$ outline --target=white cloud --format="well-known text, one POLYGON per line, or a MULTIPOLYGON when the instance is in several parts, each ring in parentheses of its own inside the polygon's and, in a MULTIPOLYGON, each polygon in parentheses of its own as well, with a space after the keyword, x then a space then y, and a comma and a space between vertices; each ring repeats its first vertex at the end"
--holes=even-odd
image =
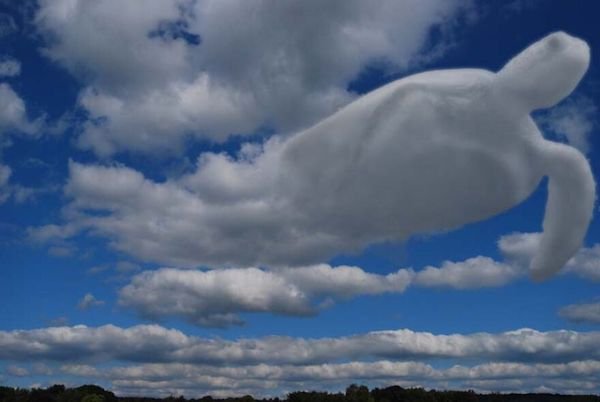
POLYGON ((564 318, 570 321, 587 323, 591 323, 600 324, 600 302, 593 302, 595 303, 579 304, 575 304, 569 305, 564 307, 559 310, 559 315, 564 318))
POLYGON ((583 248, 567 263, 566 270, 567 272, 571 272, 583 278, 596 282, 600 282, 600 244, 596 244, 589 248, 583 248))
POLYGON ((0 61, 0 77, 4 76, 5 77, 13 77, 19 75, 21 70, 21 65, 19 61, 14 59, 9 58, 5 58, 0 61))
POLYGON ((348 266, 340 266, 332 267, 326 264, 311 266, 312 267, 287 269, 277 272, 284 278, 310 295, 317 296, 340 298, 349 298, 361 295, 388 293, 401 293, 408 287, 414 275, 413 270, 404 269, 385 275, 369 273, 358 267, 348 266))
POLYGON ((24 101, 15 93, 11 86, 5 83, 0 83, 0 135, 3 135, 6 131, 13 130, 17 130, 28 133, 32 133, 35 129, 34 125, 27 120, 26 109, 24 101))
POLYGON ((87 310, 93 307, 100 306, 104 304, 105 302, 101 300, 98 300, 93 294, 89 293, 88 293, 84 295, 84 297, 79 301, 78 306, 78 308, 82 310, 87 310))
POLYGON ((280 314, 303 316, 315 314, 306 295, 300 290, 277 275, 254 268, 204 272, 166 269, 143 273, 133 278, 132 283, 120 291, 120 303, 135 308, 144 316, 155 318, 167 315, 176 315, 181 316, 198 325, 213 326, 225 326, 243 323, 236 313, 241 312, 269 312, 280 314))
POLYGON ((349 360, 374 358, 400 360, 411 359, 487 359, 493 361, 538 363, 563 363, 579 360, 600 360, 600 354, 597 345, 600 340, 600 332, 579 332, 565 330, 542 332, 531 329, 522 329, 499 333, 485 333, 438 335, 425 332, 415 332, 407 329, 371 332, 335 338, 320 338, 310 339, 275 336, 253 339, 241 339, 233 341, 189 336, 179 331, 155 325, 139 325, 127 328, 106 325, 96 328, 81 326, 58 327, 29 330, 0 331, 0 359, 19 361, 43 360, 78 362, 115 360, 129 362, 170 362, 219 365, 286 364, 298 365, 331 363, 349 360))
POLYGON ((336 268, 323 264, 316 266, 288 269, 272 272, 254 268, 217 270, 208 272, 187 270, 165 269, 144 272, 134 277, 130 284, 121 289, 119 303, 134 309, 143 316, 154 319, 167 316, 179 316, 197 325, 221 327, 244 323, 238 314, 246 312, 264 312, 294 316, 317 315, 321 302, 353 297, 366 294, 378 294, 386 292, 403 292, 410 282, 413 275, 412 271, 403 270, 387 275, 370 274, 357 267, 340 266, 336 268))
POLYGON ((358 267, 344 266, 333 267, 326 264, 305 267, 285 268, 271 271, 255 268, 242 268, 205 271, 165 268, 136 275, 129 284, 120 290, 120 304, 133 309, 144 318, 180 317, 196 325, 221 327, 243 324, 240 313, 255 312, 294 316, 313 315, 335 302, 363 295, 376 295, 386 293, 403 293, 409 286, 444 287, 456 289, 471 289, 502 286, 524 275, 525 271, 522 266, 499 263, 487 257, 478 256, 459 262, 446 261, 439 267, 429 266, 416 272, 408 267, 386 275, 369 273, 358 267))
MULTIPOLYGON (((15 202, 20 203, 32 198, 38 192, 44 191, 34 189, 16 184, 8 183, 12 173, 12 169, 8 166, 2 163, 1 150, 10 144, 9 135, 18 134, 33 135, 37 133, 42 120, 30 121, 27 115, 25 103, 21 97, 15 92, 9 84, 5 83, 0 83, 0 205, 11 197, 15 202)), ((20 65, 18 61, 11 59, 0 61, 0 76, 12 76, 17 75, 20 71, 20 65)), ((0 36, 2 36, 3 24, 3 14, 0 12, 0 36)))
POLYGON ((369 63, 387 64, 390 71, 397 71, 417 62, 441 54, 452 37, 451 22, 471 8, 469 0, 423 0, 385 1, 375 8, 357 0, 322 3, 317 1, 293 1, 275 5, 267 1, 255 0, 242 4, 232 1, 129 1, 126 7, 119 2, 107 0, 94 2, 42 0, 35 21, 39 31, 47 40, 45 54, 77 76, 86 86, 80 97, 79 105, 90 114, 78 144, 104 156, 123 150, 155 153, 178 150, 188 136, 221 140, 232 134, 247 134, 264 125, 274 126, 285 131, 305 126, 332 112, 354 98, 345 87, 369 63), (442 36, 438 43, 429 44, 429 31, 435 27, 441 27, 442 36))
POLYGON ((448 287, 458 289, 469 289, 487 287, 495 287, 502 286, 510 282, 523 275, 523 269, 516 265, 497 262, 488 257, 477 256, 461 262, 444 262, 440 268, 429 266, 418 272, 415 278, 415 284, 428 287, 448 287))

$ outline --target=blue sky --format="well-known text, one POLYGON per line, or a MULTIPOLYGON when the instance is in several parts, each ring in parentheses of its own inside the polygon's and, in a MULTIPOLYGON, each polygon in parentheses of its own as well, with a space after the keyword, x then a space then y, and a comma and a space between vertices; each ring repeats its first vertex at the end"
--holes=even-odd
MULTIPOLYGON (((359 2, 289 2, 275 6, 266 2, 156 1, 91 1, 52 1, 0 2, 0 215, 0 384, 14 386, 98 383, 123 394, 170 395, 282 395, 294 389, 342 389, 351 382, 497 391, 542 391, 600 393, 600 328, 600 237, 595 208, 583 247, 558 274, 542 282, 533 282, 514 247, 533 239, 524 234, 541 232, 547 195, 546 178, 524 202, 491 217, 453 229, 414 233, 406 240, 378 241, 368 233, 351 236, 352 223, 335 223, 335 230, 347 230, 332 243, 315 229, 330 215, 313 216, 304 227, 288 216, 328 200, 329 192, 303 192, 302 175, 287 177, 281 189, 273 190, 271 179, 288 165, 274 165, 281 144, 361 96, 385 84, 423 71, 469 67, 497 71, 513 56, 551 32, 564 31, 587 42, 592 52, 589 69, 571 96, 552 108, 532 114, 546 139, 570 144, 587 156, 594 177, 599 177, 597 100, 600 93, 598 7, 593 1, 385 1, 378 10, 359 2), (270 197, 287 199, 287 189, 307 195, 305 205, 292 199, 293 209, 280 211, 270 197), (327 339, 339 346, 321 346, 327 339)), ((325 161, 324 170, 343 167, 344 153, 325 161)), ((373 200, 351 206, 358 211, 377 209, 373 200)), ((391 184, 384 184, 371 199, 384 198, 391 184)))

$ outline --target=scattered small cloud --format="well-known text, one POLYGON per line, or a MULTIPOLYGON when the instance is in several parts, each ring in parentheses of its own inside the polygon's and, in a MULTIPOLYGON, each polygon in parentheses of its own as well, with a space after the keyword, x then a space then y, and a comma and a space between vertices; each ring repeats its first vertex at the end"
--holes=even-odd
POLYGON ((0 59, 0 77, 14 77, 19 75, 21 71, 21 65, 19 61, 15 59, 9 58, 0 59))
POLYGON ((53 256, 55 257, 59 257, 63 258, 72 256, 76 250, 72 247, 68 246, 53 246, 48 249, 48 253, 53 256))
POLYGON ((578 96, 567 100, 555 107, 545 112, 540 116, 536 118, 543 128, 549 131, 556 136, 565 140, 570 144, 584 153, 588 153, 590 149, 589 141, 589 137, 597 126, 597 117, 598 108, 594 101, 590 98, 585 96, 578 96))
POLYGON ((9 365, 5 370, 6 373, 11 376, 18 377, 22 377, 29 376, 29 372, 26 368, 14 365, 9 365))
POLYGON ((93 307, 104 305, 106 303, 102 300, 99 300, 94 297, 92 293, 88 293, 79 301, 78 306, 78 308, 82 310, 87 310, 93 307))
POLYGON ((18 27, 14 19, 10 14, 4 13, 0 13, 0 38, 10 35, 18 31, 18 27))
POLYGON ((31 369, 33 374, 40 375, 49 376, 53 374, 55 372, 49 366, 44 363, 42 363, 38 362, 33 364, 31 369))
POLYGON ((118 261, 115 265, 115 270, 119 273, 124 274, 133 273, 141 270, 141 266, 137 264, 133 263, 129 261, 118 261))
POLYGON ((103 264, 101 265, 97 265, 90 267, 87 271, 88 274, 93 275, 99 274, 99 273, 107 271, 109 269, 109 265, 107 264, 103 264))

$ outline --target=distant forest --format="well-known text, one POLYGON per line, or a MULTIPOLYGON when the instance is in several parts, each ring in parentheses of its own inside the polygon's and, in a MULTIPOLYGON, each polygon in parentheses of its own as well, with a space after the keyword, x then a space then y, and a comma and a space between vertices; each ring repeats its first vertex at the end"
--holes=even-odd
POLYGON ((86 385, 75 388, 67 388, 63 385, 54 385, 45 389, 25 389, 0 386, 0 402, 6 402, 142 402, 147 401, 192 402, 476 402, 480 401, 489 402, 600 402, 600 395, 565 395, 536 393, 538 394, 502 394, 498 393, 486 394, 478 394, 473 391, 447 391, 425 390, 421 388, 403 388, 399 386, 393 386, 381 389, 377 388, 370 390, 366 387, 353 384, 348 387, 344 393, 334 393, 311 391, 299 391, 288 394, 286 398, 260 399, 247 395, 242 397, 221 399, 207 396, 197 399, 188 399, 173 396, 165 398, 139 397, 118 397, 113 393, 95 385, 86 385))

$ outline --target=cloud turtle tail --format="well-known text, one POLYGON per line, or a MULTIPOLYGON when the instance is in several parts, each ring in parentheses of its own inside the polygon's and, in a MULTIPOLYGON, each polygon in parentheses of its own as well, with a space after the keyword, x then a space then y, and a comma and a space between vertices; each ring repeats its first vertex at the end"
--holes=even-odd
POLYGON ((543 233, 538 247, 530 266, 532 279, 539 281, 547 279, 562 268, 581 246, 592 216, 595 200, 595 184, 588 161, 578 150, 566 145, 547 141, 544 142, 543 167, 549 176, 548 197, 543 225, 543 233))

